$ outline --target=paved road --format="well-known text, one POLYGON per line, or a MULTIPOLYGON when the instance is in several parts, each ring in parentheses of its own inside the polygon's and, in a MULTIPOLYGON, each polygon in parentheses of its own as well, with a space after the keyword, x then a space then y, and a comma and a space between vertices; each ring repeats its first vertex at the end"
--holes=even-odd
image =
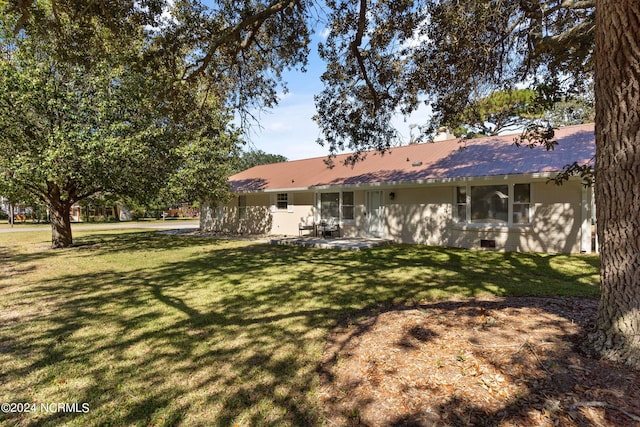
MULTIPOLYGON (((104 229, 176 229, 198 229, 199 225, 198 221, 182 221, 168 220, 170 221, 158 222, 152 222, 148 223, 142 222, 128 222, 114 223, 94 224, 72 223, 72 231, 79 230, 104 229)), ((0 228, 0 233, 24 232, 31 231, 47 231, 51 229, 46 226, 17 225, 12 228, 0 228)))

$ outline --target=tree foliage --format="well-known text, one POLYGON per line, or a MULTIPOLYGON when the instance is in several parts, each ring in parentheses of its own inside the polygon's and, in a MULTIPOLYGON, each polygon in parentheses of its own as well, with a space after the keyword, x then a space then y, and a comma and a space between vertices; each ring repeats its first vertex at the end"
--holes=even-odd
POLYGON ((91 53, 89 62, 59 56, 59 44, 67 40, 54 32, 45 37, 35 37, 22 34, 11 37, 11 21, 2 21, 2 58, 0 66, 0 170, 13 187, 23 188, 43 201, 52 213, 53 247, 72 244, 68 217, 71 205, 96 193, 113 193, 144 200, 154 196, 173 179, 180 179, 180 191, 194 197, 205 188, 212 192, 226 188, 226 178, 230 170, 227 159, 235 153, 239 141, 237 133, 229 127, 229 117, 220 106, 220 102, 199 80, 181 81, 174 76, 188 66, 181 55, 140 58, 147 42, 142 33, 128 39, 128 44, 111 53, 100 50, 91 53), (201 155, 211 160, 225 159, 203 172, 201 155))
MULTIPOLYGON (((224 192, 220 183, 231 170, 239 133, 228 127, 226 111, 232 109, 246 122, 254 108, 271 107, 277 102, 284 70, 305 65, 309 41, 308 22, 313 4, 306 1, 215 1, 207 5, 198 0, 150 0, 115 2, 104 0, 10 0, 0 3, 2 17, 2 46, 7 70, 21 61, 4 83, 23 86, 18 92, 27 92, 31 98, 19 100, 21 106, 32 111, 30 119, 48 109, 43 121, 53 121, 52 114, 60 113, 69 125, 60 127, 56 139, 63 142, 54 154, 44 154, 53 143, 43 132, 38 135, 19 134, 27 128, 25 119, 22 130, 14 112, 4 124, 15 134, 6 134, 4 144, 12 145, 2 170, 9 171, 14 182, 25 183, 24 172, 31 169, 24 159, 31 158, 33 165, 49 155, 41 165, 49 180, 56 178, 56 185, 46 191, 57 193, 65 206, 97 191, 115 191, 141 200, 153 196, 165 184, 164 194, 171 198, 222 197, 224 192), (57 70, 49 75, 29 75, 29 67, 17 53, 37 50, 39 56, 28 59, 37 71, 53 67, 57 70), (31 101, 50 99, 53 92, 55 100, 47 103, 48 107, 29 105, 31 101), (46 139, 48 146, 37 148, 46 139), (42 83, 32 85, 27 82, 36 80, 42 83), (97 141, 105 142, 105 151, 97 141)), ((40 175, 30 189, 42 193, 44 181, 40 175)), ((14 107, 7 102, 4 107, 10 110, 14 107)))
POLYGON ((355 3, 337 0, 331 2, 331 33, 319 52, 329 65, 323 76, 326 88, 316 99, 318 111, 316 118, 324 131, 324 142, 333 150, 346 147, 357 151, 388 148, 396 136, 391 121, 394 114, 414 112, 423 101, 432 107, 435 116, 424 124, 423 131, 430 135, 443 126, 455 129, 467 121, 469 111, 497 93, 513 93, 518 85, 528 81, 539 95, 536 100, 536 107, 547 110, 559 99, 559 94, 579 90, 592 74, 594 4, 590 1, 559 2, 543 0, 516 2, 500 0, 444 1, 425 0, 388 2, 362 0, 355 3))
POLYGON ((533 120, 542 118, 544 111, 536 101, 538 96, 535 91, 530 89, 515 89, 517 90, 498 91, 473 103, 463 111, 461 118, 462 123, 453 133, 459 137, 472 138, 478 135, 490 136, 498 134, 510 128, 520 127, 533 120))
POLYGON ((248 151, 243 152, 239 159, 237 168, 235 169, 238 171, 242 171, 250 168, 255 166, 267 164, 283 162, 287 161, 287 158, 285 156, 276 154, 271 154, 259 149, 253 149, 248 151))
MULTIPOLYGON (((333 152, 344 147, 356 150, 388 148, 398 135, 390 122, 397 113, 410 113, 425 101, 433 108, 434 117, 424 123, 423 130, 428 135, 444 125, 455 130, 473 107, 499 93, 519 93, 515 88, 527 81, 539 95, 535 105, 548 110, 566 94, 579 92, 591 82, 594 20, 594 0, 553 1, 549 0, 531 0, 515 2, 503 0, 442 1, 428 0, 404 0, 393 2, 370 0, 328 0, 322 13, 317 13, 315 4, 308 0, 235 1, 223 0, 209 2, 209 6, 198 0, 150 0, 112 3, 105 0, 52 0, 43 3, 33 0, 8 1, 7 10, 16 14, 15 31, 24 28, 36 35, 63 28, 64 46, 92 46, 101 53, 122 47, 123 37, 144 27, 154 41, 146 51, 147 55, 169 55, 182 50, 188 58, 188 65, 174 77, 190 81, 206 75, 209 91, 214 91, 231 106, 247 113, 253 106, 268 107, 275 105, 283 70, 305 65, 312 21, 322 15, 330 31, 326 42, 320 45, 320 54, 328 65, 323 77, 326 89, 316 97, 318 112, 316 119, 325 133, 322 142, 333 152), (39 24, 29 27, 30 19, 39 24)), ((61 47, 58 55, 90 64, 94 55, 61 47)))
POLYGON ((197 0, 144 0, 137 2, 66 0, 11 0, 0 3, 2 16, 3 90, 2 149, 0 167, 11 180, 42 198, 57 215, 52 224, 54 247, 72 244, 66 212, 73 203, 98 192, 120 194, 141 202, 156 197, 161 189, 163 196, 175 200, 225 197, 226 177, 232 172, 238 150, 239 132, 229 125, 229 110, 234 109, 245 121, 252 108, 274 106, 284 70, 305 64, 309 37, 307 26, 311 4, 303 1, 238 2, 227 0, 212 2, 209 7, 197 0))
POLYGON ((185 67, 173 70, 175 79, 189 82, 197 80, 227 105, 247 114, 254 107, 270 107, 276 104, 283 71, 296 67, 304 67, 308 50, 310 29, 308 25, 314 6, 310 1, 300 0, 245 1, 221 0, 206 2, 198 0, 149 0, 116 2, 105 0, 50 0, 43 2, 32 0, 8 0, 5 12, 14 16, 14 32, 24 31, 29 35, 43 39, 50 38, 52 30, 60 40, 55 56, 77 63, 90 64, 96 59, 128 47, 130 40, 139 37, 140 31, 144 31, 147 43, 142 50, 145 60, 172 61, 173 56, 180 53, 185 61, 185 67), (69 49, 70 45, 81 49, 69 49))
POLYGON ((566 96, 554 104, 551 110, 545 112, 544 118, 552 127, 558 127, 588 123, 593 123, 595 119, 595 105, 593 93, 590 89, 585 95, 566 96))

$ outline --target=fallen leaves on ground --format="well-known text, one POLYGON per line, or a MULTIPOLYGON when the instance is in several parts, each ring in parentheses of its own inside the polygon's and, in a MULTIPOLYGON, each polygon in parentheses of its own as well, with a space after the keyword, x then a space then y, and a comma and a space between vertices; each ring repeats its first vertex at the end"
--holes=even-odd
POLYGON ((322 396, 328 425, 405 426, 463 426, 482 425, 505 426, 640 426, 640 372, 585 356, 578 349, 578 344, 595 316, 597 300, 582 298, 512 297, 440 302, 391 308, 348 319, 330 333, 321 368, 322 396))

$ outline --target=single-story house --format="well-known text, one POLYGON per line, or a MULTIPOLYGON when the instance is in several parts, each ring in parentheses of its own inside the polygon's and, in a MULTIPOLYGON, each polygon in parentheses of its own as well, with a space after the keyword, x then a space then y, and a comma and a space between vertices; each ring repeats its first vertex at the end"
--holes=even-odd
POLYGON ((593 162, 595 151, 594 125, 588 124, 557 129, 555 139, 559 142, 555 149, 519 147, 514 144, 514 135, 480 138, 461 142, 457 139, 396 147, 385 153, 368 152, 365 159, 352 166, 343 164, 347 154, 333 158, 333 167, 327 167, 326 157, 322 157, 257 166, 230 177, 234 198, 224 205, 202 207, 201 226, 202 230, 228 233, 287 235, 318 232, 311 227, 300 227, 333 219, 343 237, 377 237, 405 243, 471 248, 487 248, 510 251, 577 253, 591 253, 594 249, 594 205, 592 189, 584 186, 579 178, 572 178, 561 186, 548 181, 568 164, 593 162))

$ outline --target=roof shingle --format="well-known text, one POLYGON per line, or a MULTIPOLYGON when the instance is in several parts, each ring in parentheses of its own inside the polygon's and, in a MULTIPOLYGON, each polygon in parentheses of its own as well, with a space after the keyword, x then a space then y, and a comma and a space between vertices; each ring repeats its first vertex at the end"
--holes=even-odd
POLYGON ((573 162, 583 164, 594 161, 595 149, 594 124, 564 127, 555 131, 555 139, 559 142, 554 150, 548 151, 541 147, 532 148, 518 147, 514 144, 514 134, 468 140, 463 145, 456 139, 431 143, 416 144, 392 148, 389 152, 381 153, 373 151, 366 153, 366 158, 353 166, 343 165, 348 154, 338 155, 333 161, 335 167, 329 168, 326 163, 327 157, 321 157, 257 166, 232 176, 230 180, 233 192, 249 192, 300 189, 310 189, 316 187, 391 183, 395 184, 479 177, 557 172, 573 162))

